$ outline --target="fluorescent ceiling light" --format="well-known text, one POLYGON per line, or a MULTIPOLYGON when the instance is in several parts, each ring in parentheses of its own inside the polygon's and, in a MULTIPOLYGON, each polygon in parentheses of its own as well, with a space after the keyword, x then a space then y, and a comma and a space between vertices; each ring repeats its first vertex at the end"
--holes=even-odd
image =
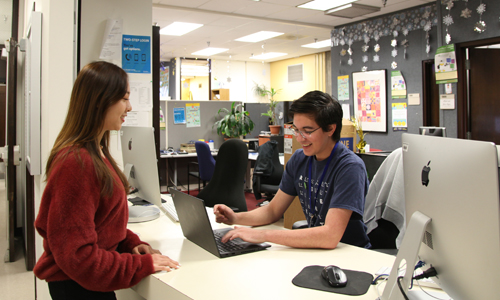
POLYGON ((209 56, 223 52, 230 50, 225 48, 219 48, 209 47, 202 50, 192 53, 191 53, 192 55, 209 56))
POLYGON ((309 48, 316 48, 330 47, 331 45, 331 40, 329 39, 321 41, 320 41, 304 45, 300 46, 302 47, 309 48))
POLYGON ((278 57, 283 56, 288 54, 286 53, 268 52, 260 55, 256 55, 249 58, 253 59, 264 60, 278 57))
POLYGON ((314 0, 298 6, 297 7, 324 11, 331 8, 336 7, 350 3, 357 1, 358 0, 314 0))
POLYGON ((264 40, 265 40, 278 36, 283 35, 284 33, 268 31, 262 31, 252 34, 236 39, 236 41, 247 42, 258 42, 264 40))
POLYGON ((199 28, 203 26, 203 24, 190 23, 180 22, 175 22, 160 30, 160 34, 163 35, 181 36, 187 33, 199 28))
POLYGON ((368 14, 380 11, 379 7, 364 5, 354 3, 350 3, 345 5, 333 8, 325 11, 325 15, 336 16, 334 17, 352 18, 359 17, 368 14))

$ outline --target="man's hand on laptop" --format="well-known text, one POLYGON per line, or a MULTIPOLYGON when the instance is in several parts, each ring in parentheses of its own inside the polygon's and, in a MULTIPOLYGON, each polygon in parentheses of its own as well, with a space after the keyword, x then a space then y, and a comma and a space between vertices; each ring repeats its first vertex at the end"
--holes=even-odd
POLYGON ((229 225, 231 225, 235 223, 236 213, 235 215, 234 211, 225 205, 221 204, 219 204, 214 206, 214 213, 216 218, 216 222, 219 223, 223 223, 229 225))
POLYGON ((254 243, 261 243, 266 242, 265 237, 266 230, 254 229, 246 227, 241 227, 235 226, 235 229, 234 229, 230 231, 222 237, 221 241, 224 243, 230 240, 235 240, 233 239, 239 238, 247 242, 254 243))

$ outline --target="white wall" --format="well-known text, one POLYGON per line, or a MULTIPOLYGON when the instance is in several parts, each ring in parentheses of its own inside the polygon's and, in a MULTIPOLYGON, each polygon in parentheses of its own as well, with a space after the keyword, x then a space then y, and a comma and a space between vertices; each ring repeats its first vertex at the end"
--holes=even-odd
POLYGON ((254 62, 248 62, 225 60, 212 60, 212 89, 219 88, 221 83, 223 88, 230 88, 230 101, 256 102, 260 102, 264 100, 254 95, 252 88, 254 86, 254 82, 266 85, 269 89, 270 85, 270 63, 254 62), (230 78, 230 82, 228 82, 228 78, 230 78))
MULTIPOLYGON (((42 31, 41 112, 41 135, 42 173, 45 173, 45 164, 56 137, 60 131, 66 115, 72 87, 74 80, 74 13, 75 5, 73 0, 26 0, 21 5, 20 13, 25 16, 20 18, 19 30, 20 36, 24 36, 27 21, 34 3, 37 11, 42 12, 42 31)), ((83 6, 87 12, 82 14, 82 20, 85 24, 85 37, 82 36, 81 52, 82 62, 86 63, 98 59, 98 53, 101 45, 104 26, 107 18, 122 18, 124 22, 124 34, 151 36, 152 28, 152 2, 148 0, 109 0, 103 1, 85 0, 83 6)), ((45 186, 44 175, 35 176, 35 215, 37 215, 42 193, 45 186)), ((37 280, 37 300, 51 300, 45 281, 37 280)), ((36 259, 38 260, 43 251, 41 236, 36 235, 36 259)), ((130 74, 130 80, 151 80, 151 74, 130 74)), ((19 57, 21 63, 18 67, 18 72, 22 72, 23 57, 19 57)), ((21 81, 18 88, 22 90, 23 82, 21 81)), ((18 131, 25 130, 18 127, 18 131)))

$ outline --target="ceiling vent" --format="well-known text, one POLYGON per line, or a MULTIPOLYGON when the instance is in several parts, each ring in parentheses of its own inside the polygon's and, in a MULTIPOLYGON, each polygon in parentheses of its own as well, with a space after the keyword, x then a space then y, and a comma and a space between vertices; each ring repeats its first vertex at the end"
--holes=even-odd
POLYGON ((325 15, 336 16, 334 17, 350 18, 350 19, 362 16, 368 14, 380 11, 380 7, 364 5, 353 3, 349 4, 330 9, 325 11, 325 15))

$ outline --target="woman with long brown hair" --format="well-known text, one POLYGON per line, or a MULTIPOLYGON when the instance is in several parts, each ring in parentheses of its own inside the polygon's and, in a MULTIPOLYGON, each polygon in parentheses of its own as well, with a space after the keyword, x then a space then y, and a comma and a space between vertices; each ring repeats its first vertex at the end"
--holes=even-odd
POLYGON ((85 66, 80 72, 75 82, 71 96, 67 117, 47 161, 46 170, 47 184, 42 197, 40 208, 35 224, 36 229, 43 238, 44 252, 33 270, 37 277, 48 282, 50 292, 53 299, 116 299, 114 290, 131 287, 136 284, 143 278, 157 271, 168 271, 179 267, 178 263, 141 241, 138 236, 126 228, 128 219, 128 205, 126 197, 129 186, 125 176, 109 153, 110 130, 119 130, 127 114, 132 108, 129 101, 130 92, 127 73, 116 65, 105 62, 94 62, 85 66))

